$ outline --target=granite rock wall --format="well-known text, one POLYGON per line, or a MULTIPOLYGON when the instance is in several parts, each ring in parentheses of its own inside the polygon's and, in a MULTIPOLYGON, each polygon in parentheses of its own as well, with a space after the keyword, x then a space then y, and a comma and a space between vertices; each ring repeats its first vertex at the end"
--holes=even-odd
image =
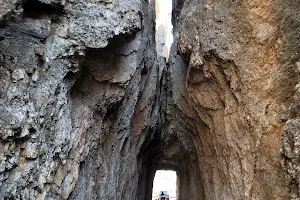
POLYGON ((0 59, 0 199, 143 199, 145 193, 139 185, 141 172, 144 166, 140 164, 138 155, 143 144, 152 138, 155 132, 159 132, 162 126, 161 91, 162 68, 159 68, 156 57, 154 37, 154 5, 144 1, 114 1, 108 0, 94 1, 29 0, 27 1, 1 1, 0 59))
POLYGON ((298 112, 298 101, 299 63, 299 51, 300 47, 299 38, 300 17, 299 13, 300 5, 299 1, 258 1, 254 0, 246 1, 232 0, 228 1, 194 0, 174 0, 173 21, 175 26, 176 48, 174 46, 172 54, 181 54, 182 65, 174 58, 171 64, 174 78, 173 98, 188 129, 193 131, 193 140, 197 151, 202 180, 205 199, 282 199, 299 198, 299 171, 297 139, 299 133, 298 112), (179 71, 178 64, 186 76, 180 79, 179 71))

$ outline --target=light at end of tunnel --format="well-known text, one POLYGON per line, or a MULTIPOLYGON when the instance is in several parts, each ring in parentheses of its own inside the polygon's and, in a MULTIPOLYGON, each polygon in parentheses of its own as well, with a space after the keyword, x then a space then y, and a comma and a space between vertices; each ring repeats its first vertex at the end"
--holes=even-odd
POLYGON ((159 194, 160 196, 161 191, 166 191, 169 195, 169 200, 176 200, 177 188, 177 176, 176 171, 168 170, 157 170, 154 177, 152 193, 152 200, 160 199, 159 198, 159 194))

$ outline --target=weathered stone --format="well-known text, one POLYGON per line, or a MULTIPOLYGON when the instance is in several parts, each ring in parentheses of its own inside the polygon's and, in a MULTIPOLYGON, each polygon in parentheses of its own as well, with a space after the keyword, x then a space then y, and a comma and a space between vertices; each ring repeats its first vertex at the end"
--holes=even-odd
POLYGON ((280 199, 299 199, 299 114, 300 110, 299 69, 300 62, 299 17, 300 1, 268 0, 231 1, 211 0, 173 0, 173 20, 175 40, 168 63, 161 57, 157 56, 154 41, 155 1, 71 0, 43 0, 7 1, 3 0, 0 5, 0 199, 150 199, 154 174, 157 169, 175 169, 179 177, 178 186, 178 199, 280 199))
POLYGON ((12 18, 16 17, 22 13, 22 7, 20 5, 22 2, 22 0, 1 0, 0 3, 1 6, 0 11, 0 24, 6 20, 8 20, 12 18))
MULTIPOLYGON (((296 13, 300 6, 299 1, 294 1, 289 4, 283 1, 209 1, 183 1, 179 0, 173 2, 176 7, 174 14, 178 50, 188 62, 181 65, 186 68, 186 80, 180 84, 175 82, 173 91, 184 91, 181 85, 185 84, 188 94, 181 92, 174 93, 175 105, 180 108, 184 102, 189 102, 179 112, 186 122, 187 126, 187 132, 194 130, 193 140, 198 154, 200 172, 202 176, 205 199, 289 199, 291 195, 290 179, 286 176, 288 171, 280 164, 285 158, 280 155, 281 131, 288 114, 288 110, 295 86, 300 80, 294 69, 295 64, 300 58, 296 49, 300 49, 298 37, 299 27, 299 17, 296 13)), ((178 60, 173 60, 171 67, 176 78, 178 60)), ((287 139, 288 144, 284 143, 286 148, 294 139, 287 139)), ((289 135, 288 125, 284 135, 289 135)))
MULTIPOLYGON (((23 18, 14 22, 6 21, 6 26, 2 27, 0 32, 1 102, 0 126, 1 138, 0 146, 1 158, 0 167, 1 173, 0 198, 23 199, 83 199, 99 199, 116 198, 130 199, 145 198, 138 187, 133 188, 125 183, 129 180, 137 186, 140 177, 135 175, 144 167, 138 165, 137 155, 143 142, 154 133, 161 121, 156 115, 161 115, 159 94, 161 77, 156 60, 153 27, 154 6, 141 1, 42 1, 25 1, 23 18), (132 122, 138 120, 134 115, 137 104, 142 105, 139 109, 143 111, 142 129, 131 129, 132 122), (136 135, 143 135, 139 145, 136 135)), ((6 13, 1 11, 1 19, 7 20, 6 13)), ((14 10, 16 4, 10 4, 14 10)))

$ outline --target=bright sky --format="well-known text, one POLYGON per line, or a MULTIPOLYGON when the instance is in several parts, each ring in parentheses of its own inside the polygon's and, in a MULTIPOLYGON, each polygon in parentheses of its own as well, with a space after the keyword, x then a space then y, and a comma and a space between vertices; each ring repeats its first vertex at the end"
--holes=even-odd
MULTIPOLYGON (((152 196, 154 196, 153 200, 157 196, 159 191, 168 191, 170 195, 170 197, 176 197, 176 184, 177 176, 175 171, 167 170, 157 170, 155 176, 153 184, 153 188, 152 192, 153 192, 152 196)), ((176 200, 174 199, 169 199, 172 200, 176 200)))
POLYGON ((156 3, 158 3, 159 11, 159 12, 156 19, 156 31, 161 24, 165 27, 166 31, 166 45, 169 50, 173 40, 172 29, 173 27, 171 23, 172 4, 172 0, 156 0, 156 3))

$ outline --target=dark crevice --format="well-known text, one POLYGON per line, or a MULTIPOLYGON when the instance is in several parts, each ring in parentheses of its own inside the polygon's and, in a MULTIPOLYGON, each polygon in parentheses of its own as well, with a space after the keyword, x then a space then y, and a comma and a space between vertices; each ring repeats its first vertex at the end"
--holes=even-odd
POLYGON ((131 34, 123 34, 117 35, 110 39, 109 40, 108 46, 105 48, 105 52, 108 49, 119 49, 117 48, 124 46, 122 45, 128 44, 128 43, 136 38, 136 32, 132 32, 131 34))
POLYGON ((185 0, 173 0, 173 4, 172 17, 171 21, 174 28, 173 30, 176 30, 177 27, 175 26, 178 24, 180 13, 183 7, 185 0))
POLYGON ((62 5, 54 3, 49 4, 43 3, 38 0, 26 0, 24 4, 23 5, 24 12, 23 13, 24 18, 28 17, 33 18, 40 18, 43 16, 51 16, 51 18, 55 20, 56 18, 57 20, 58 16, 62 15, 64 11, 62 5))

